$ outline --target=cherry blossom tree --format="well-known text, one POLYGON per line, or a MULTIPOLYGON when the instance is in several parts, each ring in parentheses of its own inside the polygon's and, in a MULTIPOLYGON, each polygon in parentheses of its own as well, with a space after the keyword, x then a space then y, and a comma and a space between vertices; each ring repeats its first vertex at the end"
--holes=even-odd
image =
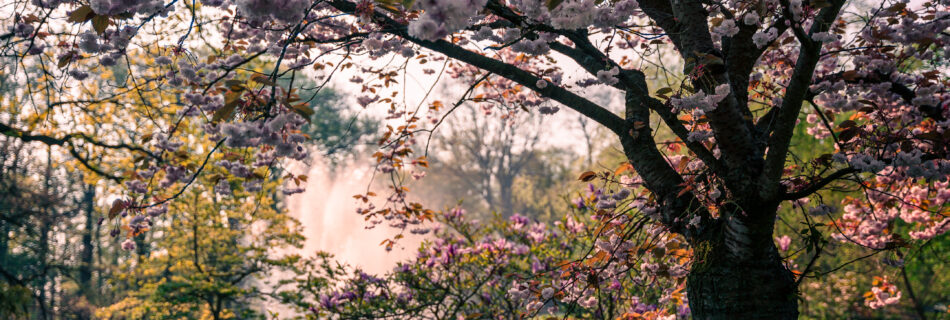
MULTIPOLYGON (((797 317, 797 285, 809 272, 810 262, 798 276, 787 269, 772 238, 779 206, 808 203, 809 223, 802 233, 815 261, 827 241, 841 241, 875 250, 900 250, 948 232, 948 139, 947 47, 950 16, 947 0, 923 1, 768 0, 762 1, 637 0, 602 1, 586 0, 431 0, 398 2, 385 0, 191 0, 33 0, 11 2, 3 9, 15 15, 3 22, 3 71, 36 86, 28 105, 53 118, 81 112, 90 101, 62 100, 58 95, 104 68, 126 63, 130 70, 128 97, 150 90, 175 90, 182 99, 145 107, 145 112, 165 110, 148 127, 159 132, 115 142, 80 133, 39 132, 0 123, 2 134, 69 149, 82 160, 81 147, 121 152, 139 157, 137 171, 123 176, 81 160, 90 170, 126 184, 137 197, 115 203, 114 211, 139 211, 171 202, 200 175, 212 153, 225 151, 240 160, 226 166, 231 174, 253 185, 254 170, 288 159, 306 158, 299 129, 313 112, 292 86, 279 86, 276 80, 312 69, 323 82, 352 68, 362 92, 356 103, 384 107, 394 123, 379 141, 378 170, 393 181, 384 206, 360 209, 369 221, 407 229, 433 219, 435 212, 408 200, 403 182, 428 164, 418 151, 423 135, 439 127, 441 117, 465 101, 488 103, 508 116, 522 112, 553 113, 564 107, 585 116, 614 133, 647 196, 635 209, 683 239, 694 252, 686 283, 691 314, 701 319, 797 317), (419 70, 427 74, 447 75, 469 86, 453 104, 431 101, 428 109, 405 102, 404 75, 419 70), (801 129, 834 146, 834 151, 808 160, 789 154, 794 132, 801 129), (620 115, 586 97, 584 87, 601 86, 623 94, 624 104, 620 115), (215 143, 211 149, 181 150, 192 137, 181 134, 181 125, 201 126, 215 143), (826 190, 848 190, 854 193, 840 203, 822 203, 826 190), (122 60, 132 51, 148 53, 153 63, 134 66, 122 60), (667 86, 651 85, 647 76, 658 71, 677 81, 667 86), (269 73, 243 67, 258 58, 272 63, 269 73), (658 142, 659 132, 671 132, 672 138, 658 142), (441 62, 441 72, 429 67, 441 62)), ((882 278, 871 291, 868 306, 874 308, 894 303, 901 295, 896 285, 882 278)), ((223 185, 215 191, 230 194, 231 186, 223 185)), ((597 209, 612 209, 608 198, 597 209)), ((374 192, 359 197, 368 203, 374 192)))

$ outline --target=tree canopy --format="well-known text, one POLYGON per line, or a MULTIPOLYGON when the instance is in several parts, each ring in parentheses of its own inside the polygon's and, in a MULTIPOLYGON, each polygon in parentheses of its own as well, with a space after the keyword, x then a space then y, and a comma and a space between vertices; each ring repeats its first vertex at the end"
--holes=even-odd
MULTIPOLYGON (((430 208, 410 196, 409 182, 439 184, 425 179, 427 144, 448 116, 465 103, 477 104, 488 117, 518 117, 525 113, 575 112, 606 128, 623 151, 624 162, 614 169, 585 171, 579 179, 598 183, 573 207, 589 209, 596 226, 588 254, 563 261, 543 281, 507 282, 508 309, 497 313, 557 313, 548 307, 580 306, 600 316, 609 315, 604 299, 623 299, 625 307, 634 305, 630 296, 600 296, 599 289, 636 271, 669 276, 678 258, 656 263, 637 259, 681 250, 690 267, 678 274, 693 318, 797 318, 799 285, 806 278, 824 275, 813 268, 829 247, 844 243, 901 257, 911 256, 950 230, 950 154, 950 101, 947 51, 950 21, 947 1, 770 0, 758 1, 642 0, 434 0, 430 1, 346 0, 70 1, 56 0, 12 0, 0 10, 13 13, 1 35, 4 83, 19 84, 4 94, 0 133, 23 143, 39 143, 64 152, 82 170, 120 187, 106 217, 117 235, 123 224, 126 249, 138 248, 133 239, 152 219, 161 217, 202 187, 206 194, 233 197, 261 191, 276 166, 309 157, 307 124, 328 119, 310 103, 333 78, 348 72, 359 96, 345 101, 383 113, 386 123, 373 158, 388 187, 355 196, 366 204, 357 211, 370 223, 425 234, 450 211, 430 208), (417 74, 451 78, 462 85, 451 101, 436 100, 427 92, 409 92, 406 77, 417 74), (805 251, 793 266, 783 255, 792 239, 775 235, 786 214, 802 214, 791 228, 805 251), (585 91, 598 87, 622 95, 622 106, 600 105, 585 91), (819 147, 793 152, 803 136, 819 147), (676 247, 652 245, 645 239, 659 239, 676 247), (296 77, 314 78, 301 87, 296 77)), ((868 308, 884 308, 907 296, 882 273, 865 296, 868 308)), ((359 296, 317 296, 323 307, 311 306, 315 315, 336 311, 340 301, 361 301, 359 296)), ((307 176, 281 170, 279 192, 293 195, 307 176)), ((443 310, 440 303, 475 301, 459 290, 453 300, 426 302, 410 307, 443 310)), ((516 248, 494 242, 460 255, 483 255, 516 248)), ((430 254, 454 260, 451 240, 430 254)), ((494 281, 473 273, 459 278, 477 283, 494 281)), ((907 280, 904 262, 894 262, 907 280)), ((462 247, 479 244, 469 236, 462 247)), ((392 248, 401 234, 383 244, 392 248)))

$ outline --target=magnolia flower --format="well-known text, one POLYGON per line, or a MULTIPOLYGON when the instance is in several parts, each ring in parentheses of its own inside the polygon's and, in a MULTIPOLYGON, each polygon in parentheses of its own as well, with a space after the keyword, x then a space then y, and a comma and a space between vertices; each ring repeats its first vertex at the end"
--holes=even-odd
POLYGON ((169 65, 173 62, 171 58, 166 56, 160 56, 155 59, 155 63, 159 65, 169 65))
POLYGON ((167 212, 168 209, 167 204, 163 204, 163 205, 151 207, 146 210, 146 214, 147 214, 152 217, 156 217, 161 215, 167 212))
POLYGON ((416 6, 424 12, 417 20, 410 22, 408 30, 410 35, 425 40, 435 40, 443 37, 450 33, 455 32, 469 25, 472 19, 485 5, 488 0, 454 0, 436 1, 431 0, 415 2, 416 6))
POLYGON ((99 52, 101 47, 99 43, 99 37, 95 33, 89 32, 85 32, 79 36, 79 41, 78 45, 81 50, 88 53, 95 53, 99 52))
POLYGON ((713 132, 708 130, 696 130, 689 132, 689 133, 687 137, 687 141, 691 142, 695 142, 704 141, 714 136, 713 132))
POLYGON ((789 4, 789 8, 788 8, 792 15, 792 19, 796 22, 797 22, 802 19, 803 9, 803 5, 802 0, 790 0, 789 4))
POLYGON ((715 94, 706 94, 705 92, 701 91, 693 95, 682 98, 672 98, 671 102, 676 110, 689 110, 696 116, 701 116, 708 112, 716 109, 719 103, 727 97, 730 92, 730 87, 728 83, 717 86, 714 90, 715 94))
POLYGON ((516 281, 513 281, 511 287, 508 292, 509 297, 514 300, 519 301, 527 298, 530 292, 529 292, 528 288, 520 284, 516 281))
POLYGON ((689 226, 695 229, 695 228, 699 228, 702 218, 700 215, 695 215, 688 223, 689 226))
POLYGON ((552 114, 557 113, 560 109, 559 107, 555 106, 543 106, 538 109, 541 114, 549 115, 552 114))
POLYGON ((834 207, 824 204, 820 204, 815 207, 811 208, 808 213, 813 216, 823 216, 834 212, 838 210, 834 207))
POLYGON ((596 10, 595 11, 596 3, 592 0, 570 0, 562 2, 551 14, 551 25, 560 29, 582 29, 591 25, 594 21, 596 10))
POLYGON ((258 180, 251 180, 253 181, 248 181, 242 182, 242 186, 246 192, 257 192, 262 190, 262 186, 260 181, 258 180))
POLYGON ((532 40, 522 40, 518 42, 511 46, 512 50, 516 52, 522 52, 531 55, 542 55, 550 51, 550 48, 547 42, 543 39, 539 39, 532 40))
POLYGON ((540 309, 543 305, 543 303, 539 301, 535 300, 530 302, 526 305, 526 308, 529 313, 533 313, 540 309))
POLYGON ((786 251, 788 250, 790 245, 791 239, 789 236, 785 235, 781 236, 783 237, 776 238, 776 241, 778 245, 778 248, 782 251, 786 251))

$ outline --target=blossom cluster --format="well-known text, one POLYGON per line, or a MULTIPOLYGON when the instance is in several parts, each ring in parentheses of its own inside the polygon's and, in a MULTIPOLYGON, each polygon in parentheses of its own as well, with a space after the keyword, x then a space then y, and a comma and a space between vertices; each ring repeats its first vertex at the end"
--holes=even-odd
POLYGON ((311 0, 234 0, 235 3, 240 13, 251 19, 258 21, 271 21, 275 20, 284 23, 290 24, 298 22, 303 19, 305 14, 313 3, 311 0))
POLYGON ((130 1, 126 0, 94 0, 89 1, 89 5, 96 14, 105 15, 116 15, 128 13, 147 15, 155 14, 163 11, 165 6, 164 1, 160 0, 134 0, 130 1))
POLYGON ((408 27, 410 35, 425 40, 435 40, 457 31, 471 24, 474 17, 478 11, 485 6, 488 0, 424 0, 415 2, 416 7, 424 11, 417 20, 411 22, 408 27))
POLYGON ((896 286, 888 281, 886 277, 881 278, 877 276, 874 281, 874 285, 869 292, 865 293, 865 304, 872 309, 876 309, 884 307, 888 305, 896 304, 900 299, 901 293, 896 286))
POLYGON ((670 101, 676 111, 689 111, 694 117, 698 118, 704 115, 708 112, 715 110, 720 102, 724 100, 729 95, 730 91, 729 84, 722 84, 715 88, 714 94, 708 94, 702 91, 696 93, 686 97, 678 98, 671 98, 670 101))

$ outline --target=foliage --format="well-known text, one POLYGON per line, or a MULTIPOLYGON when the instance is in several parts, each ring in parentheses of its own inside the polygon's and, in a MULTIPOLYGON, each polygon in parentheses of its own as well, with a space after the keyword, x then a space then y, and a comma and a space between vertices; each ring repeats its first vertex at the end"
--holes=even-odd
MULTIPOLYGON (((293 248, 299 248, 303 239, 297 222, 279 209, 270 197, 277 187, 277 182, 272 180, 264 183, 260 191, 250 193, 242 192, 233 197, 214 196, 213 183, 201 183, 192 188, 178 201, 171 204, 167 218, 153 222, 149 232, 135 236, 134 246, 144 246, 116 268, 121 270, 111 282, 114 287, 126 293, 110 306, 97 310, 96 317, 104 319, 232 319, 265 318, 254 306, 267 299, 268 285, 261 282, 268 276, 293 265, 300 258, 290 253, 293 248)), ((143 232, 132 226, 129 233, 143 232)))
POLYGON ((344 98, 339 92, 325 86, 320 87, 304 78, 287 76, 278 80, 281 85, 290 86, 292 79, 297 88, 302 100, 308 102, 310 107, 314 112, 308 123, 301 128, 302 132, 310 137, 309 142, 317 147, 322 155, 335 163, 347 160, 346 156, 362 150, 361 145, 367 145, 378 128, 380 124, 366 117, 348 114, 344 98))

